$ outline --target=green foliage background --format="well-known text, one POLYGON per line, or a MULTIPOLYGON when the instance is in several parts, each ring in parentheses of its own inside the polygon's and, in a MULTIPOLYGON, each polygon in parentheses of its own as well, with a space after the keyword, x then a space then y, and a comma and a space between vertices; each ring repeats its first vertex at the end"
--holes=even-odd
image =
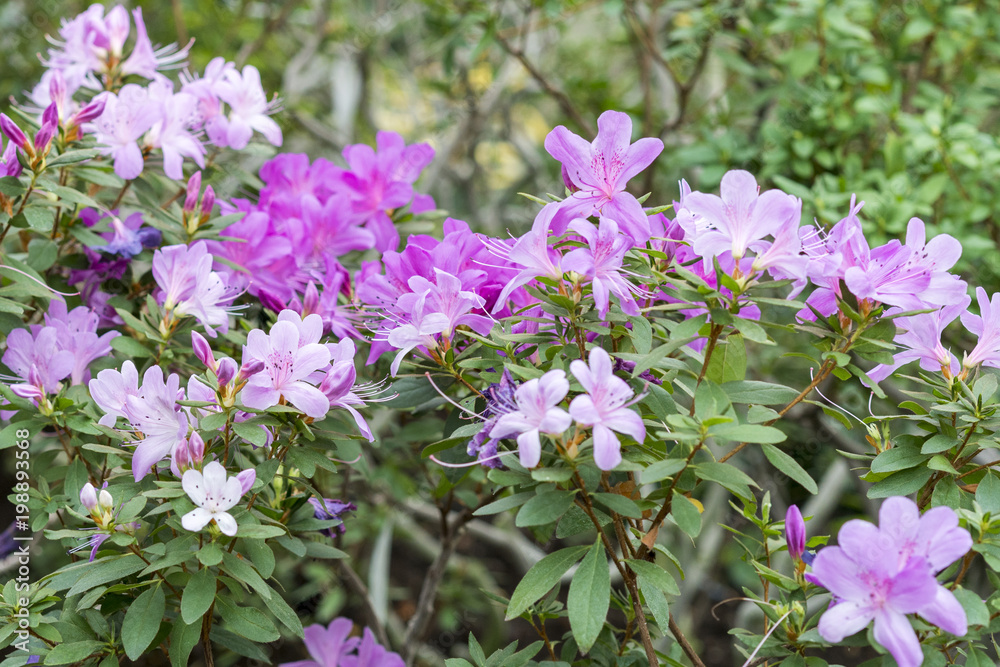
MULTIPOLYGON (((652 0, 476 2, 429 0, 284 0, 174 0, 140 3, 154 44, 196 38, 190 61, 196 70, 218 55, 260 68, 265 90, 281 91, 285 110, 277 118, 287 137, 283 149, 336 159, 345 144, 373 141, 378 129, 399 131, 409 141, 429 141, 439 154, 419 185, 444 209, 484 231, 521 230, 530 224, 534 205, 516 193, 563 190, 557 164, 541 147, 546 133, 558 123, 590 138, 599 113, 610 108, 631 112, 638 136, 660 136, 668 147, 635 187, 636 193, 676 194, 682 177, 695 189, 714 190, 726 169, 746 168, 766 187, 778 186, 804 199, 806 216, 830 225, 844 215, 852 192, 867 202, 862 216, 872 246, 900 236, 913 215, 926 221, 930 235, 949 232, 966 247, 958 269, 970 283, 1000 290, 1000 230, 996 216, 1000 170, 997 99, 1000 94, 1000 2, 764 0, 736 1, 652 0)), ((0 5, 0 96, 21 100, 43 71, 37 57, 62 17, 73 16, 90 3, 67 0, 7 0, 0 5)), ((511 591, 513 580, 485 554, 473 550, 441 589, 437 648, 449 655, 448 632, 462 638, 473 628, 485 644, 507 643, 499 611, 476 590, 498 584, 511 591)), ((426 486, 402 467, 388 466, 364 472, 385 497, 363 508, 349 527, 344 548, 367 557, 372 581, 387 567, 385 520, 426 486)), ((289 581, 294 599, 328 619, 347 604, 336 570, 323 563, 305 565, 300 577, 289 581)), ((863 433, 830 430, 818 409, 799 419, 800 462, 811 471, 826 469, 831 447, 864 446, 863 433)), ((404 424, 383 424, 383 457, 420 452, 411 442, 436 440, 441 424, 429 415, 404 424)), ((732 551, 721 547, 700 573, 736 590, 753 578, 732 551)), ((430 532, 404 519, 395 523, 397 539, 427 560, 437 547, 430 532)), ((383 593, 403 617, 418 585, 397 576, 383 593)), ((867 396, 850 392, 835 399, 862 413, 867 396)), ((827 514, 863 500, 862 494, 827 501, 827 514)), ((703 525, 724 518, 710 513, 726 504, 707 498, 703 525)), ((253 184, 252 176, 239 176, 226 195, 253 184)), ((710 620, 696 632, 704 643, 713 636, 710 620)), ((267 154, 260 154, 243 167, 251 174, 267 154)), ((790 500, 787 482, 772 488, 790 500)), ((716 664, 732 664, 724 652, 716 664)))

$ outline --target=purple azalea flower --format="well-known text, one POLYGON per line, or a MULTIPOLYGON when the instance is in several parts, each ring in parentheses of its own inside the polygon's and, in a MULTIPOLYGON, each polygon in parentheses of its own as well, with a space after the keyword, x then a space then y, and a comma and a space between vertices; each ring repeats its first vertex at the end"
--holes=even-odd
POLYGON ((97 404, 105 413, 99 423, 108 426, 113 426, 117 417, 121 416, 127 419, 135 432, 141 433, 143 437, 137 441, 132 463, 134 477, 137 482, 147 475, 155 464, 170 454, 178 444, 184 440, 188 430, 188 415, 176 401, 183 399, 184 393, 180 388, 180 377, 173 373, 164 381, 162 368, 153 365, 145 371, 140 388, 138 381, 138 373, 131 360, 124 362, 121 372, 109 369, 101 371, 89 384, 91 394, 97 404))
POLYGON ((355 406, 365 407, 365 399, 372 400, 372 396, 378 392, 379 387, 375 385, 355 387, 356 371, 354 360, 356 352, 354 341, 349 339, 343 339, 339 343, 326 345, 331 353, 331 366, 319 386, 320 391, 328 398, 331 408, 343 408, 350 413, 362 434, 370 442, 374 442, 374 435, 364 418, 357 410, 355 406), (358 395, 359 390, 364 397, 358 395))
MULTIPOLYGON (((156 50, 149 38, 143 18, 141 8, 135 8, 132 13, 136 26, 136 39, 131 55, 121 64, 122 74, 136 74, 152 80, 157 76, 157 70, 181 68, 185 66, 188 53, 194 41, 193 38, 185 47, 179 47, 174 43, 156 50)), ((123 8, 116 6, 115 11, 123 8)), ((127 35, 127 19, 125 34, 127 35)))
POLYGON ((376 241, 375 235, 367 229, 360 227, 361 218, 347 210, 341 198, 331 197, 324 205, 312 194, 306 193, 301 198, 301 220, 293 219, 296 224, 294 230, 289 230, 296 246, 296 254, 311 260, 303 263, 321 267, 326 256, 340 257, 352 251, 374 248, 376 241))
POLYGON ((569 368, 587 393, 576 396, 570 404, 569 413, 576 422, 593 427, 594 453, 595 462, 601 470, 611 470, 621 462, 620 443, 614 432, 626 434, 641 443, 645 438, 645 427, 639 414, 627 407, 638 399, 632 399, 635 394, 624 380, 614 375, 610 356, 602 348, 593 347, 589 355, 589 365, 581 360, 574 360, 569 368))
POLYGON ((352 621, 342 617, 336 619, 326 628, 317 624, 306 627, 304 643, 312 659, 287 663, 283 663, 278 667, 405 667, 401 657, 378 644, 370 629, 364 627, 363 638, 349 637, 353 627, 352 621))
POLYGON ((180 316, 192 315, 201 323, 210 337, 217 335, 212 327, 219 327, 223 333, 228 332, 230 308, 228 304, 239 294, 230 288, 222 274, 212 270, 213 256, 209 253, 205 241, 199 241, 190 246, 178 245, 161 248, 154 253, 152 268, 154 277, 160 289, 159 297, 165 310, 180 316))
POLYGON ((188 93, 173 93, 173 85, 169 80, 159 79, 149 85, 150 103, 159 106, 158 118, 152 125, 144 140, 144 145, 149 148, 158 148, 163 152, 164 172, 170 179, 183 180, 183 158, 187 157, 197 164, 199 168, 204 168, 205 149, 193 132, 198 123, 196 108, 197 99, 188 93))
POLYGON ((499 383, 492 383, 485 391, 486 406, 482 412, 484 422, 482 430, 471 439, 467 447, 468 456, 475 456, 486 467, 499 468, 503 465, 496 457, 498 446, 498 439, 489 435, 500 416, 517 410, 515 395, 517 386, 509 370, 504 367, 499 383))
POLYGON ((7 335, 6 348, 1 361, 17 376, 5 379, 14 383, 9 385, 12 391, 19 396, 31 399, 36 405, 45 399, 46 395, 57 393, 61 388, 61 381, 72 374, 77 364, 72 351, 63 348, 58 327, 44 326, 31 333, 28 329, 14 329, 7 335))
POLYGON ((775 235, 785 226, 797 227, 801 216, 801 200, 776 189, 759 194, 759 187, 753 175, 743 170, 731 170, 722 177, 719 196, 692 191, 683 197, 682 207, 677 212, 677 222, 683 227, 695 253, 702 257, 706 269, 711 268, 713 258, 729 252, 735 260, 742 259, 748 250, 760 255, 771 246, 763 240, 767 237, 775 235))
POLYGON ((934 312, 894 319, 898 331, 893 343, 905 348, 894 354, 893 364, 880 364, 867 373, 872 382, 881 382, 900 367, 915 360, 919 360, 921 369, 934 372, 944 372, 948 377, 958 372, 959 363, 954 354, 944 348, 941 341, 943 331, 953 321, 961 315, 963 319, 968 315, 967 310, 971 300, 966 294, 958 303, 940 309, 934 312))
POLYGON ((553 221, 553 228, 557 234, 561 234, 570 220, 579 217, 601 216, 615 219, 621 226, 622 230, 638 244, 644 244, 650 237, 650 227, 646 215, 637 199, 624 190, 628 181, 649 166, 663 150, 663 142, 655 138, 644 138, 631 145, 632 122, 628 114, 607 110, 598 119, 598 134, 592 144, 562 126, 555 127, 545 138, 545 147, 551 156, 562 163, 564 178, 577 190, 563 201, 548 205, 558 208, 559 213, 553 221))
POLYGON ((492 309, 493 314, 507 306, 508 299, 515 290, 540 277, 547 277, 558 281, 562 281, 563 271, 560 265, 562 256, 559 251, 548 244, 548 232, 557 209, 545 206, 536 217, 531 230, 520 237, 512 247, 503 241, 491 239, 485 242, 492 253, 514 267, 518 271, 517 275, 505 283, 492 309))
POLYGON ((363 636, 357 651, 357 656, 349 655, 343 659, 343 667, 404 667, 404 662, 399 655, 378 644, 373 633, 369 628, 365 627, 363 631, 363 636))
POLYGON ((806 539, 806 530, 803 517, 797 506, 793 504, 787 509, 785 520, 785 534, 788 551, 791 558, 796 561, 801 560, 805 551, 806 539))
POLYGON ((278 106, 277 102, 269 103, 262 86, 259 71, 253 65, 246 65, 240 74, 235 68, 226 68, 221 71, 213 87, 213 91, 218 99, 226 103, 230 108, 228 117, 219 113, 206 122, 206 130, 211 141, 218 146, 227 146, 235 150, 242 150, 248 145, 254 131, 260 132, 271 144, 279 147, 282 143, 282 133, 280 127, 269 115, 276 111, 278 106))
POLYGON ((976 345, 963 361, 963 367, 969 369, 981 364, 989 367, 1000 368, 1000 293, 994 293, 991 298, 987 298, 987 292, 981 287, 976 287, 976 293, 977 301, 980 308, 980 315, 975 315, 967 311, 961 314, 961 322, 969 332, 977 336, 978 340, 976 345))
MULTIPOLYGON (((18 160, 16 151, 17 145, 12 141, 8 140, 0 158, 0 177, 6 177, 8 176, 17 177, 21 175, 23 168, 18 160)), ((2 145, 2 137, 0 137, 0 145, 2 145)))
POLYGON ((836 643, 861 630, 874 620, 874 639, 885 647, 901 667, 918 667, 923 659, 920 643, 906 616, 912 612, 958 637, 967 633, 967 619, 963 608, 951 591, 939 584, 934 575, 967 553, 972 546, 971 535, 960 527, 954 511, 946 507, 934 508, 921 517, 915 503, 904 496, 886 499, 879 513, 879 526, 860 520, 848 521, 840 530, 837 546, 823 548, 815 557, 809 580, 829 590, 835 596, 834 603, 820 619, 818 630, 825 640, 836 643))
POLYGON ((568 395, 569 383, 563 370, 551 370, 540 378, 534 378, 523 383, 514 391, 514 402, 517 408, 500 416, 489 432, 490 438, 498 439, 517 434, 518 451, 521 464, 528 469, 538 465, 541 451, 540 434, 560 435, 572 424, 572 417, 563 409, 556 406, 568 395))
POLYGON ((223 465, 216 461, 206 464, 202 472, 189 468, 183 473, 182 484, 184 490, 197 507, 181 517, 182 526, 187 530, 197 533, 213 520, 222 533, 228 536, 235 536, 238 529, 236 521, 228 511, 234 507, 245 492, 240 480, 236 477, 229 477, 223 465))
POLYGON ((435 312, 445 315, 448 320, 448 327, 442 333, 450 337, 458 326, 467 326, 481 335, 487 335, 493 327, 494 321, 487 317, 472 313, 471 310, 482 309, 485 305, 485 300, 473 292, 462 289, 463 285, 457 277, 439 269, 435 269, 435 283, 420 276, 411 277, 408 284, 412 292, 402 295, 397 302, 397 307, 403 312, 409 312, 413 301, 426 295, 425 307, 428 312, 435 312))
POLYGON ((105 106, 101 116, 95 120, 93 124, 97 146, 104 155, 112 156, 114 161, 114 171, 120 177, 126 180, 137 178, 143 170, 144 158, 138 141, 159 119, 160 114, 156 104, 151 101, 147 90, 135 84, 127 84, 116 94, 108 92, 102 94, 105 106))
POLYGON ((216 257, 227 260, 240 267, 242 271, 220 264, 219 271, 225 273, 233 285, 244 283, 248 293, 257 297, 262 290, 278 296, 279 300, 286 301, 294 295, 298 284, 296 280, 298 269, 292 243, 288 238, 277 233, 267 213, 251 209, 247 203, 230 210, 223 208, 223 213, 246 212, 245 216, 238 222, 224 229, 220 235, 242 240, 209 242, 210 250, 216 257))
POLYGON ((341 520, 340 524, 336 526, 322 530, 322 534, 326 535, 332 539, 338 534, 344 534, 346 529, 341 516, 347 513, 356 511, 357 507, 353 503, 339 501, 341 500, 325 498, 321 500, 311 496, 308 501, 314 508, 314 518, 323 521, 336 519, 341 520))
POLYGON ((625 254, 632 246, 631 238, 619 232, 618 224, 610 218, 601 217, 599 229, 586 220, 578 219, 569 223, 569 228, 586 239, 588 247, 575 249, 566 254, 562 262, 563 271, 573 271, 591 279, 594 300, 601 318, 606 318, 610 305, 610 294, 614 294, 619 300, 622 311, 628 315, 639 315, 640 311, 632 293, 643 294, 640 289, 630 284, 620 272, 625 254))
POLYGON ((417 295, 408 304, 410 308, 410 315, 409 322, 400 324, 385 333, 384 338, 390 346, 398 350, 390 368, 392 376, 396 376, 400 365, 404 357, 412 350, 417 347, 422 347, 430 349, 437 347, 437 340, 435 336, 449 330, 451 322, 446 314, 433 311, 425 306, 430 291, 417 295))
POLYGON ((250 408, 263 410, 275 405, 283 398, 307 415, 316 419, 324 417, 330 408, 330 402, 319 389, 305 381, 314 373, 330 364, 330 352, 327 347, 318 343, 310 343, 300 346, 300 333, 296 325, 287 321, 277 321, 268 334, 256 328, 249 333, 244 353, 244 365, 250 360, 258 360, 264 364, 263 370, 253 375, 242 390, 242 400, 244 405, 250 408))
POLYGON ((8 139, 10 143, 23 150, 28 151, 30 147, 26 136, 13 120, 9 118, 6 114, 0 113, 0 130, 8 139))
POLYGON ((98 337, 96 332, 99 326, 100 316, 88 307, 80 306, 68 311, 65 301, 60 298, 55 298, 50 301, 48 312, 44 316, 46 325, 55 329, 59 346, 74 356, 74 366, 70 376, 72 385, 82 384, 90 379, 89 366, 96 359, 110 355, 112 351, 110 341, 121 334, 113 330, 98 337))
POLYGON ((425 143, 406 146, 402 137, 396 133, 381 131, 376 134, 376 149, 364 144, 349 145, 344 149, 343 156, 351 169, 341 175, 354 212, 362 218, 375 237, 377 249, 381 251, 393 250, 398 246, 399 236, 387 213, 411 202, 414 196, 412 185, 426 166, 433 160, 435 150, 425 143))
POLYGON ((100 215, 97 220, 108 218, 111 231, 103 235, 109 242, 102 246, 94 246, 94 250, 113 255, 117 255, 125 259, 130 259, 142 252, 143 248, 153 248, 159 245, 162 239, 162 233, 158 229, 151 227, 143 227, 143 218, 141 212, 133 213, 123 220, 117 216, 117 211, 109 215, 100 215))

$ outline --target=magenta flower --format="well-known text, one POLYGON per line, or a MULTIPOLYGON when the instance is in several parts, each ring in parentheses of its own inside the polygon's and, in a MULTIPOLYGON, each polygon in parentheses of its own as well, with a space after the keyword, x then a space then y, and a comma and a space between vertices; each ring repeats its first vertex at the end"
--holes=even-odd
POLYGON ((872 382, 881 382, 900 367, 918 359, 922 369, 934 372, 944 372, 953 376, 958 371, 959 363, 954 354, 945 349, 941 341, 943 331, 953 321, 961 315, 965 319, 968 315, 967 310, 971 300, 966 294, 958 303, 940 309, 934 312, 899 318, 893 320, 898 330, 893 342, 904 349, 895 353, 892 365, 880 364, 867 373, 872 382))
POLYGON ((532 468, 538 465, 541 451, 540 434, 561 435, 572 423, 572 419, 566 411, 558 406, 567 395, 570 385, 563 370, 550 370, 540 378, 535 378, 522 383, 514 393, 514 401, 516 409, 500 416, 489 433, 490 438, 498 439, 517 434, 518 451, 520 462, 525 468, 532 468))
POLYGON ((17 177, 21 175, 23 168, 17 158, 17 145, 12 141, 8 140, 0 158, 0 177, 12 176, 17 177))
POLYGON ((748 250, 760 254, 771 246, 763 240, 768 236, 776 235, 787 224, 797 228, 801 214, 801 200, 776 189, 759 194, 759 187, 753 175, 743 170, 731 170, 724 175, 720 187, 721 197, 699 192, 690 192, 684 196, 681 209, 677 213, 677 222, 683 227, 695 253, 702 257, 706 270, 712 266, 712 259, 729 252, 735 260, 742 259, 748 250))
POLYGON ((558 281, 562 280, 561 255, 558 250, 549 246, 549 230, 553 217, 558 212, 554 206, 548 205, 539 212, 535 219, 531 230, 523 235, 510 247, 505 242, 493 239, 484 242, 493 254, 519 269, 517 275, 505 283, 491 312, 496 313, 504 308, 512 292, 537 278, 547 277, 558 281))
POLYGON ((991 298, 987 298, 987 292, 981 287, 977 287, 975 292, 980 309, 980 316, 975 315, 970 312, 962 312, 961 317, 962 323, 969 332, 977 336, 978 340, 976 345, 963 361, 963 367, 970 369, 980 364, 990 367, 1000 368, 1000 293, 994 293, 991 298))
POLYGON ((645 438, 645 427, 639 414, 628 407, 639 399, 633 399, 634 393, 624 380, 614 375, 612 363, 609 355, 602 348, 593 347, 589 356, 589 365, 581 360, 574 360, 569 368, 587 393, 576 396, 572 401, 569 408, 570 414, 577 423, 593 427, 594 461, 601 470, 611 470, 621 462, 620 443, 615 431, 630 436, 640 444, 645 438))
POLYGON ((628 181, 649 166, 663 150, 663 142, 655 138, 644 138, 631 145, 632 122, 628 114, 607 110, 598 119, 598 134, 592 144, 562 126, 555 127, 545 138, 545 147, 551 156, 562 163, 564 178, 577 190, 558 204, 559 213, 553 223, 553 228, 557 234, 561 234, 570 220, 579 217, 602 216, 617 220, 623 231, 639 244, 645 243, 650 237, 650 227, 646 215, 637 199, 624 190, 628 181))
POLYGON ((601 217, 599 229, 586 220, 578 219, 569 223, 569 228, 584 237, 588 243, 588 247, 575 249, 566 254, 562 262, 562 270, 567 271, 574 271, 591 279, 594 300, 601 318, 606 317, 610 306, 610 294, 614 294, 619 300, 622 311, 628 315, 639 315, 640 311, 632 293, 642 294, 642 290, 632 285, 621 273, 624 255, 633 246, 631 238, 619 232, 618 224, 610 218, 601 217))
POLYGON ((806 576, 809 580, 829 590, 834 596, 834 603, 821 617, 818 629, 824 639, 836 643, 861 630, 874 620, 874 639, 887 649, 901 667, 917 667, 924 660, 919 641, 906 616, 912 612, 958 637, 967 632, 966 614, 953 593, 938 583, 934 575, 964 555, 972 546, 971 536, 959 526, 954 511, 946 507, 934 508, 921 517, 915 503, 904 496, 886 499, 880 511, 878 527, 865 521, 853 520, 843 525, 838 536, 839 546, 822 548, 813 562, 813 573, 806 576))
POLYGON ((801 560, 805 551, 806 537, 806 531, 803 517, 797 506, 793 504, 787 509, 785 520, 785 534, 788 551, 791 558, 796 561, 801 560))
POLYGON ((263 370, 253 375, 242 390, 242 401, 246 407, 263 410, 275 405, 284 399, 310 417, 321 419, 330 410, 330 402, 318 388, 304 381, 312 374, 330 365, 330 352, 327 347, 318 343, 310 343, 300 346, 300 331, 294 324, 287 321, 278 321, 267 334, 257 328, 249 333, 244 353, 244 366, 250 360, 258 360, 264 364, 263 370))

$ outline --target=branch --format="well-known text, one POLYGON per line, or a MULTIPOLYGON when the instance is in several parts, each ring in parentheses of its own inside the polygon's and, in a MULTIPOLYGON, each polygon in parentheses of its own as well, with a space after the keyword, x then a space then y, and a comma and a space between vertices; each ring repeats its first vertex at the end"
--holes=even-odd
POLYGON ((673 614, 670 614, 668 622, 669 628, 677 640, 684 652, 691 661, 695 667, 706 667, 695 651, 674 618, 673 614))
POLYGON ((373 607, 367 587, 359 576, 353 569, 346 560, 338 561, 342 575, 343 575, 347 584, 361 599, 369 624, 381 645, 389 647, 389 642, 388 637, 385 629, 373 607))

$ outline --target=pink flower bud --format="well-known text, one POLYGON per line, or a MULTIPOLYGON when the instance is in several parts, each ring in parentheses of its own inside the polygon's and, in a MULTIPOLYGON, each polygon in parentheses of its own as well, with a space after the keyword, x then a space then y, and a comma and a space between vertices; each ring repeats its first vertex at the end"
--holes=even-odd
POLYGON ((218 365, 216 373, 220 387, 227 385, 236 375, 240 371, 236 361, 228 357, 224 357, 218 361, 218 365))
POLYGON ((191 336, 193 349, 196 356, 206 367, 215 371, 217 367, 213 352, 207 340, 202 335, 195 331, 191 331, 191 336))
POLYGON ((264 369, 264 364, 261 360, 252 359, 244 362, 240 370, 239 379, 240 381, 244 381, 264 369))
POLYGON ((98 506, 98 501, 97 492, 94 486, 88 481, 81 490, 80 495, 80 501, 87 510, 93 512, 98 506))
POLYGON ((201 187, 202 175, 200 171, 196 171, 190 178, 186 187, 186 196, 183 208, 184 212, 191 213, 195 210, 200 192, 201 187))
POLYGON ((16 145, 23 150, 28 150, 28 145, 27 138, 21 130, 6 114, 0 113, 0 130, 11 141, 16 145))
MULTIPOLYGON (((46 153, 58 127, 58 122, 57 121, 46 121, 35 135, 34 141, 34 145, 36 153, 42 154, 46 153)), ((50 108, 54 107, 53 104, 50 108)))
POLYGON ((236 477, 240 482, 243 494, 246 494, 252 487, 256 479, 256 474, 254 470, 250 469, 251 470, 245 470, 239 473, 236 477))
POLYGON ((58 107, 56 102, 52 102, 44 111, 41 118, 41 123, 43 126, 48 123, 53 123, 57 125, 59 120, 58 107))
POLYGON ((796 561, 800 561, 805 550, 806 532, 804 521, 802 516, 796 505, 791 505, 786 512, 785 525, 785 533, 788 550, 790 557, 796 561))
POLYGON ((258 299, 263 307, 274 312, 280 312, 286 308, 286 304, 274 295, 262 289, 258 294, 258 299))
POLYGON ((173 451, 173 467, 176 468, 175 473, 182 475, 185 470, 191 467, 190 453, 187 445, 187 441, 182 440, 173 451))
POLYGON ((190 457, 193 465, 198 466, 203 462, 205 453, 205 443, 199 434, 195 431, 190 436, 187 444, 190 457))
POLYGON ((105 99, 100 97, 85 106, 76 113, 70 120, 69 124, 76 126, 84 124, 94 120, 102 115, 105 107, 105 99))
POLYGON ((215 195, 214 190, 210 184, 205 189, 202 199, 201 212, 202 217, 207 217, 211 214, 215 201, 215 195))
POLYGON ((320 299, 318 291, 314 283, 310 281, 307 286, 303 298, 303 304, 301 316, 304 318, 308 315, 314 313, 318 313, 320 308, 320 299))

